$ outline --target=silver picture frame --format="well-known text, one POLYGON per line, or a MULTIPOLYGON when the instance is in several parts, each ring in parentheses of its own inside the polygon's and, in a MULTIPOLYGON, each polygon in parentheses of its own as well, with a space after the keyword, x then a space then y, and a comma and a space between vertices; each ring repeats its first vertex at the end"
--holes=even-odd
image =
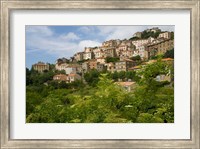
POLYGON ((199 73, 200 67, 200 0, 174 0, 164 1, 160 0, 154 1, 155 0, 142 1, 122 0, 112 1, 114 0, 88 1, 86 0, 82 1, 72 0, 68 1, 62 0, 24 0, 26 1, 18 0, 1 0, 1 47, 0 60, 1 64, 0 66, 1 102, 0 104, 1 108, 0 124, 1 142, 1 149, 14 148, 47 148, 45 149, 54 148, 191 148, 196 149, 200 148, 200 114, 199 116, 200 106, 199 102, 200 98, 200 75, 199 73), (25 140, 27 139, 20 140, 10 139, 10 115, 9 117, 10 109, 10 86, 11 88, 10 75, 10 16, 11 10, 21 10, 62 10, 66 9, 81 10, 81 9, 86 10, 88 9, 93 10, 99 9, 100 10, 113 10, 111 9, 120 10, 136 10, 134 9, 141 10, 190 10, 191 22, 190 34, 191 40, 190 46, 191 58, 190 64, 191 78, 190 104, 191 110, 190 116, 191 120, 191 128, 190 130, 191 134, 191 138, 187 140, 163 140, 165 139, 159 140, 160 139, 152 140, 139 140, 141 139, 133 140, 105 140, 59 140, 55 139, 51 140, 25 140))

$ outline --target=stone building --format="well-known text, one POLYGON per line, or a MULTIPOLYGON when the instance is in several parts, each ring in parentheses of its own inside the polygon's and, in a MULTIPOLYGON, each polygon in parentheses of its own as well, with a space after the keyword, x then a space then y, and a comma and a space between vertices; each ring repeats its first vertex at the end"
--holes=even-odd
POLYGON ((114 47, 109 47, 111 48, 105 48, 103 52, 104 52, 104 57, 116 57, 116 51, 114 47))
POLYGON ((64 74, 58 74, 53 76, 53 80, 61 82, 59 81, 62 81, 68 82, 68 76, 64 74))
POLYGON ((90 70, 93 69, 97 69, 97 64, 99 63, 95 60, 90 60, 89 62, 88 60, 88 65, 90 70))
POLYGON ((32 64, 33 69, 39 72, 42 72, 46 70, 48 71, 49 69, 49 64, 41 62, 39 62, 37 63, 33 65, 32 64))
POLYGON ((151 44, 147 45, 147 50, 148 54, 147 55, 148 59, 153 56, 154 56, 166 53, 166 51, 170 50, 174 48, 174 40, 166 39, 168 40, 164 40, 160 42, 155 44, 151 44))
POLYGON ((100 48, 95 48, 93 51, 95 60, 96 59, 102 57, 103 57, 104 54, 102 49, 100 48))
POLYGON ((122 87, 127 91, 129 92, 133 90, 134 90, 135 86, 136 86, 135 83, 136 82, 117 82, 114 84, 116 84, 122 87))
POLYGON ((79 52, 74 55, 74 59, 77 61, 82 61, 83 59, 84 52, 79 52))
POLYGON ((115 62, 115 71, 119 72, 122 71, 128 71, 128 69, 134 66, 135 66, 135 62, 129 59, 124 59, 124 60, 117 62, 115 62))
POLYGON ((81 68, 82 66, 82 73, 87 73, 85 72, 89 71, 89 66, 88 62, 84 62, 84 64, 83 62, 81 68))
POLYGON ((62 71, 60 70, 65 70, 66 73, 66 68, 70 65, 66 63, 56 63, 55 68, 57 70, 62 71))
POLYGON ((114 63, 110 62, 111 63, 106 63, 105 66, 107 67, 107 71, 112 72, 112 74, 115 70, 115 66, 114 63))
POLYGON ((116 40, 108 40, 110 41, 106 41, 102 43, 102 46, 105 47, 116 47, 118 43, 118 41, 116 40))
POLYGON ((103 64, 97 63, 97 71, 101 72, 102 71, 106 70, 106 66, 103 64))
POLYGON ((163 32, 165 33, 160 33, 158 37, 158 38, 171 39, 171 32, 163 32))
POLYGON ((81 80, 81 76, 77 74, 72 73, 68 75, 68 76, 69 83, 71 83, 78 80, 81 80))

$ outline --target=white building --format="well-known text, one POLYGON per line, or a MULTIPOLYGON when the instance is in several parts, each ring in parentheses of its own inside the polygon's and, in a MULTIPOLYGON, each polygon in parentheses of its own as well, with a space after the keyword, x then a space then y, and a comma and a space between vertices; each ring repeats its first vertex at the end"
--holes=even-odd
POLYGON ((132 41, 133 45, 135 45, 135 46, 137 50, 139 46, 143 45, 148 43, 150 41, 147 39, 140 39, 142 40, 138 40, 132 41))
POLYGON ((77 67, 69 66, 65 69, 66 73, 66 74, 77 73, 77 67))
POLYGON ((57 70, 62 71, 60 70, 65 70, 66 73, 66 68, 70 65, 66 63, 60 63, 62 64, 56 63, 55 68, 57 70))
POLYGON ((95 59, 98 58, 102 57, 104 54, 102 49, 100 48, 95 48, 93 51, 95 59))
POLYGON ((81 80, 81 76, 77 74, 73 73, 69 74, 68 77, 69 83, 73 82, 77 80, 81 80))
POLYGON ((84 60, 93 59, 94 57, 94 53, 92 52, 84 52, 83 57, 84 60))
POLYGON ((146 45, 145 44, 138 47, 138 54, 141 58, 143 60, 149 58, 147 56, 146 45))

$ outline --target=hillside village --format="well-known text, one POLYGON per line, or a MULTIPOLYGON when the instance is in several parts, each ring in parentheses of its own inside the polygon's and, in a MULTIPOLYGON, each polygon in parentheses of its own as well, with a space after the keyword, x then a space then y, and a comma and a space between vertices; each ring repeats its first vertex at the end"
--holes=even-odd
MULTIPOLYGON (((58 74, 53 76, 53 80, 62 81, 69 83, 74 82, 72 81, 84 79, 84 74, 91 70, 96 70, 99 72, 104 72, 106 71, 111 73, 125 71, 125 72, 130 71, 136 71, 142 68, 141 66, 154 62, 153 58, 159 55, 164 55, 168 51, 174 48, 174 32, 162 31, 156 27, 149 29, 145 30, 142 32, 138 32, 134 33, 132 38, 128 39, 120 40, 119 39, 106 41, 102 43, 102 45, 98 47, 86 47, 80 52, 76 53, 71 57, 69 59, 65 58, 60 58, 56 60, 55 65, 55 70, 63 71, 64 69, 65 74, 58 74)), ((49 65, 42 62, 37 62, 39 63, 33 65, 33 69, 41 72, 49 70, 49 65)), ((169 77, 163 76, 159 78, 170 81, 169 77)), ((173 62, 173 59, 163 59, 163 61, 168 61, 173 62)), ((128 81, 131 82, 131 80, 128 81)))
POLYGON ((155 27, 143 31, 134 33, 130 39, 115 39, 103 42, 99 47, 86 47, 80 52, 75 53, 71 58, 60 58, 56 60, 54 64, 39 62, 33 65, 31 69, 26 68, 26 122, 29 123, 174 123, 174 32, 163 31, 155 27))

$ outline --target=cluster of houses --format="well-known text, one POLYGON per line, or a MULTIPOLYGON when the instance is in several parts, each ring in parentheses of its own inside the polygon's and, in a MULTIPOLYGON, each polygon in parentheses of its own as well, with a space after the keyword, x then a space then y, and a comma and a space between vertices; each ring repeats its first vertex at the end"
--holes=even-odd
MULTIPOLYGON (((141 38, 143 32, 137 32, 132 36, 138 38, 135 40, 118 40, 120 39, 115 40, 111 40, 103 42, 101 46, 97 47, 85 47, 84 51, 73 54, 75 55, 69 59, 64 58, 56 60, 55 69, 58 70, 64 70, 66 74, 62 74, 56 75, 52 78, 55 80, 70 82, 72 82, 76 80, 80 80, 82 75, 90 70, 95 69, 99 71, 106 70, 110 72, 116 72, 134 70, 140 69, 131 58, 139 55, 143 61, 147 61, 153 56, 164 54, 165 52, 174 48, 174 40, 172 37, 172 32, 163 32, 157 27, 145 30, 147 32, 154 32, 154 33, 158 32, 160 33, 157 38, 150 37, 146 39, 141 38), (107 62, 106 59, 107 57, 116 58, 120 61, 112 62, 107 62)), ((33 65, 33 68, 41 72, 45 70, 49 70, 49 65, 44 63, 40 62, 33 65)))

